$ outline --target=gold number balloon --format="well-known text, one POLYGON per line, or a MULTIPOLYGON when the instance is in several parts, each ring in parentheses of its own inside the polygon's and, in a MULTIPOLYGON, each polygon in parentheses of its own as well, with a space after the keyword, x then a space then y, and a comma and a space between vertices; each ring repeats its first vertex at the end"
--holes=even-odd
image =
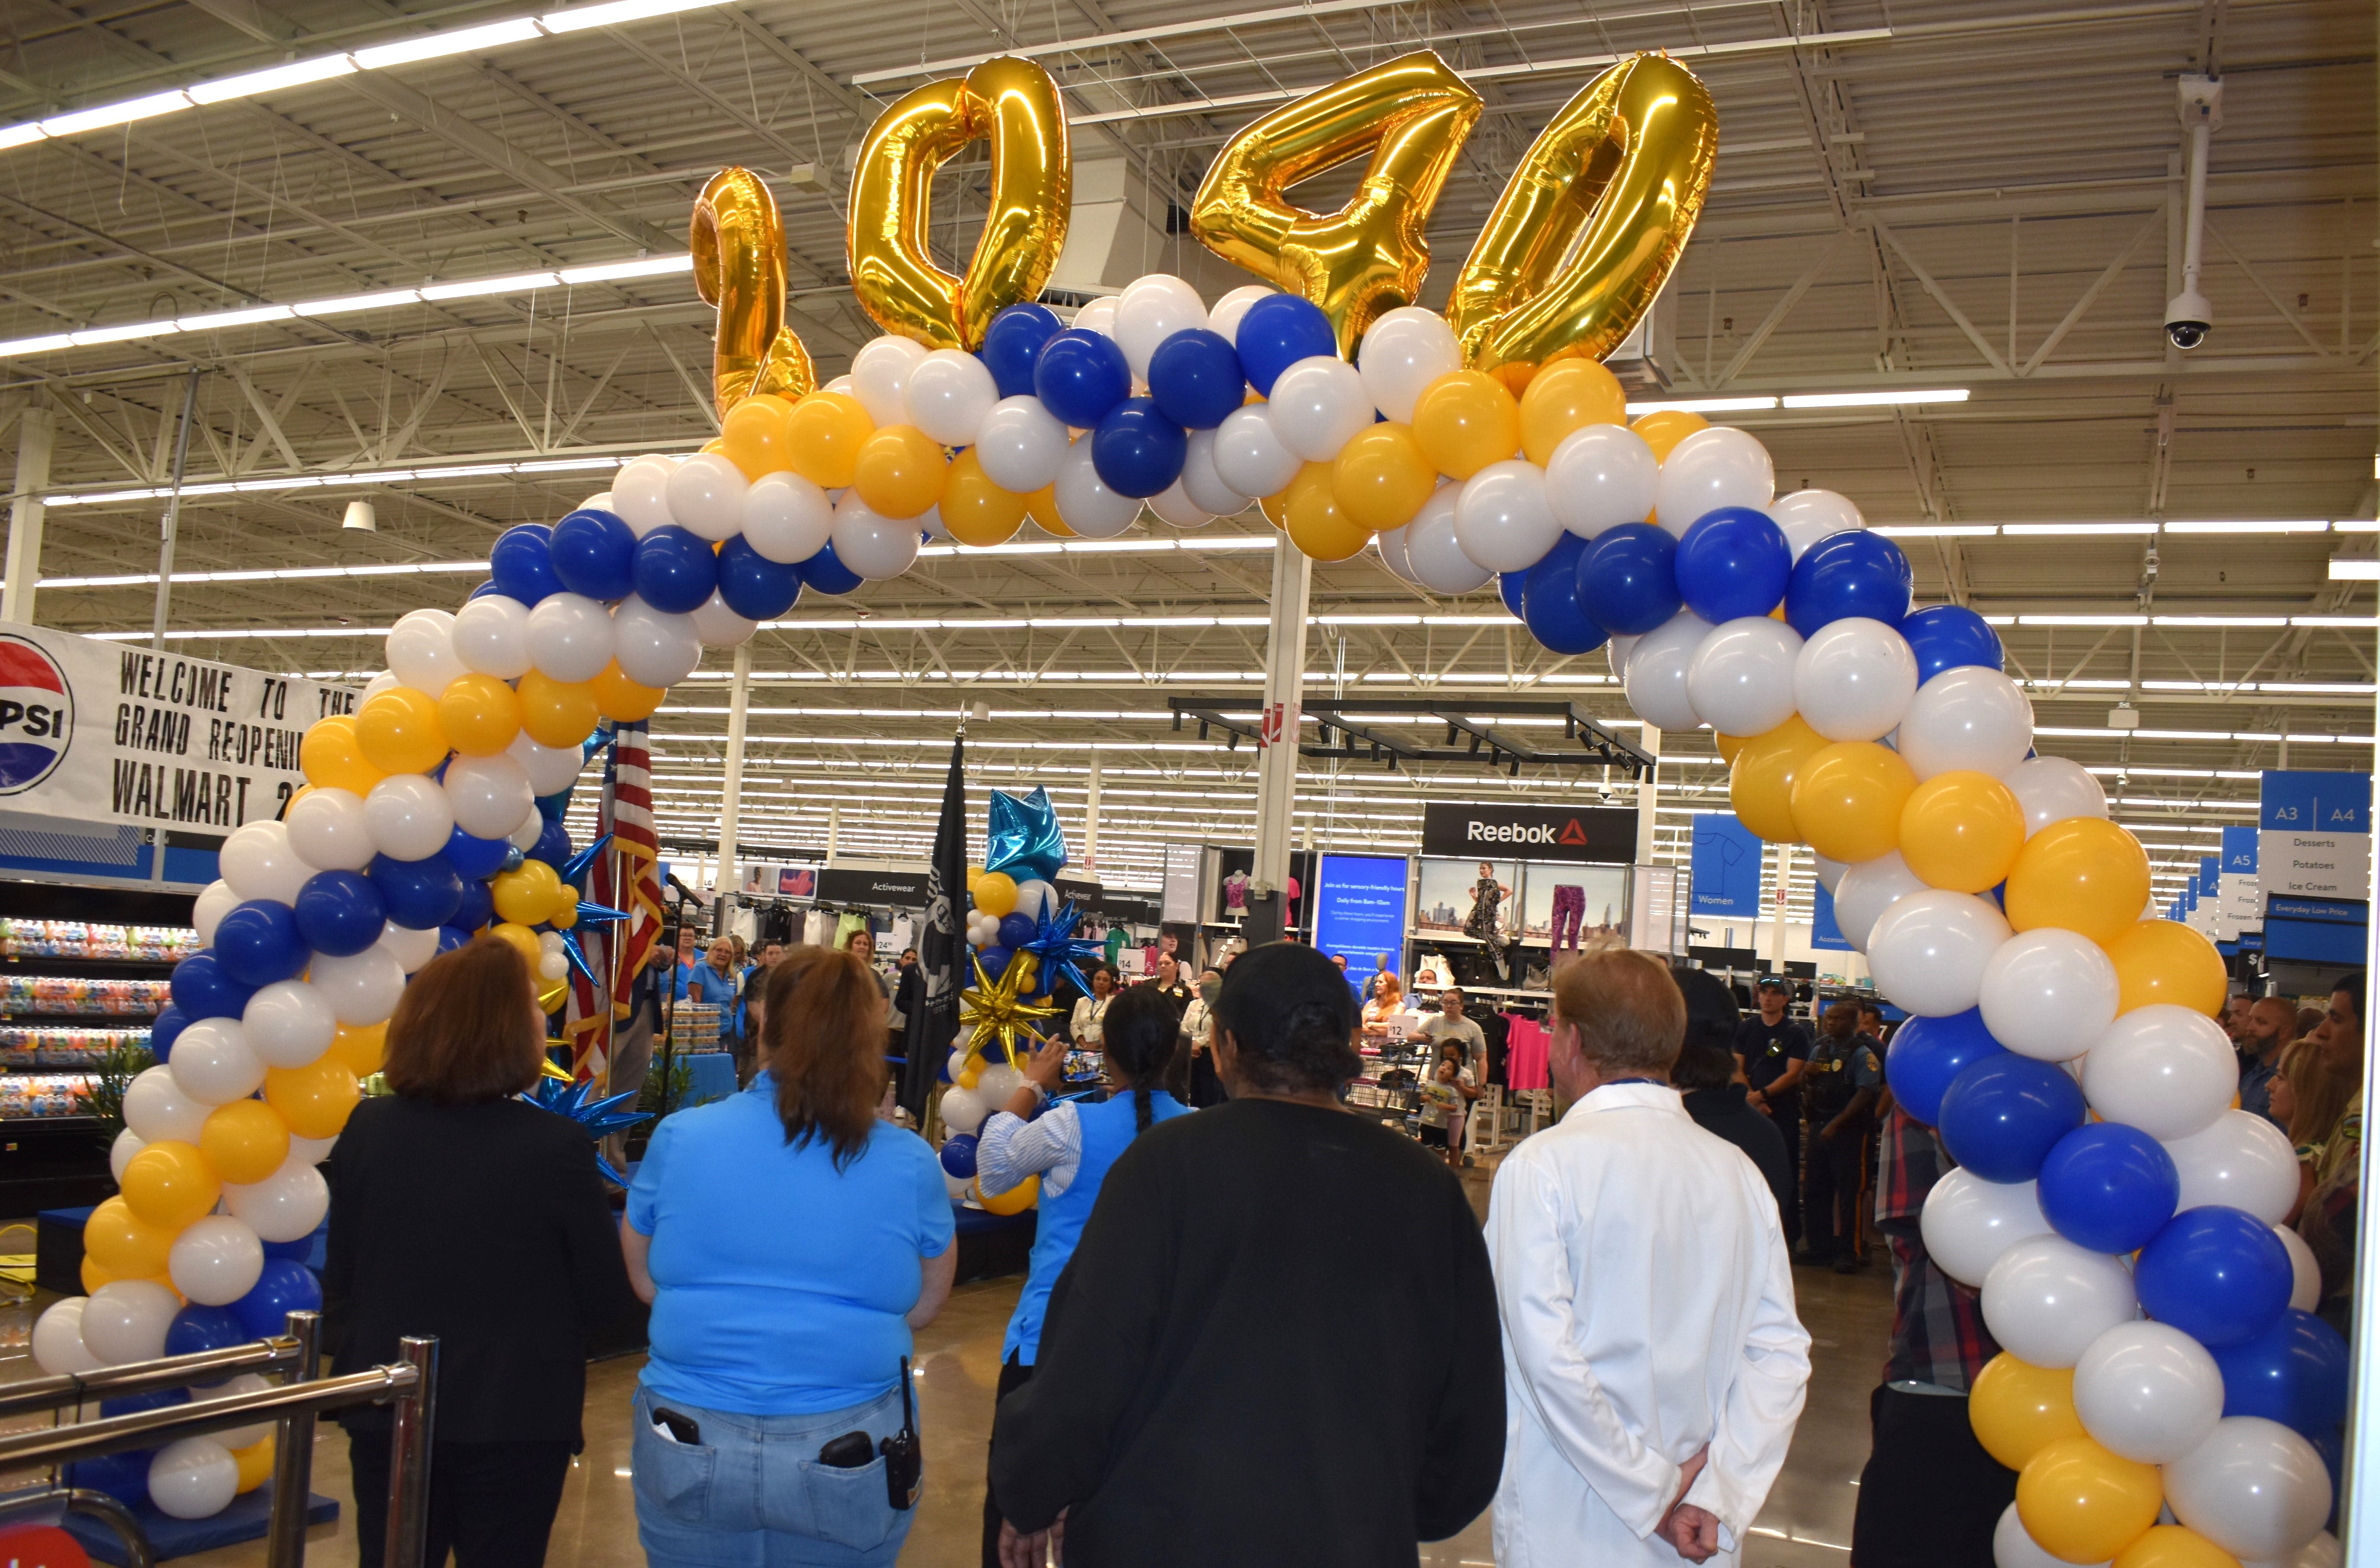
POLYGON ((1425 225, 1461 147, 1482 110, 1482 101, 1436 54, 1425 51, 1400 57, 1285 105, 1248 126, 1218 155, 1195 198, 1190 222, 1193 235, 1218 255, 1320 306, 1332 322, 1342 355, 1350 355, 1366 327, 1381 312, 1415 300, 1430 261, 1425 225), (1301 181, 1347 162, 1368 150, 1371 154, 1356 194, 1339 212, 1319 215, 1292 204, 1284 192, 1301 181))
POLYGON ((812 360, 800 339, 784 322, 787 279, 782 221, 772 196, 759 177, 742 167, 731 167, 711 177, 695 205, 689 235, 698 293, 719 311, 714 348, 714 398, 721 419, 747 396, 764 393, 794 399, 815 389, 812 360))
POLYGON ((894 103, 872 126, 860 150, 851 192, 848 250, 853 288, 862 306, 885 331, 937 347, 975 348, 999 310, 1038 296, 1062 249, 1071 210, 1071 163, 1065 117, 1054 81, 1038 64, 1002 56, 978 65, 965 76, 921 85, 894 103), (926 249, 934 171, 962 148, 978 138, 990 140, 991 170, 990 213, 964 279, 936 267, 926 249))
POLYGON ((1539 365, 1572 355, 1599 359, 1620 343, 1650 308, 1692 233, 1710 184, 1718 143, 1717 115, 1707 90, 1689 70, 1663 55, 1639 55, 1624 60, 1586 87, 1560 112, 1531 147, 1493 210, 1460 273, 1447 312, 1471 365, 1522 386, 1539 365))

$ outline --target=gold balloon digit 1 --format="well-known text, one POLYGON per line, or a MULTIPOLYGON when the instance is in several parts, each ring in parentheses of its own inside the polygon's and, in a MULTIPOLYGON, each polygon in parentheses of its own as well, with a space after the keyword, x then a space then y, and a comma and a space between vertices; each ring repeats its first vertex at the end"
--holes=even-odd
POLYGON ((1481 114, 1482 101, 1435 53, 1425 51, 1399 57, 1283 106, 1248 126, 1218 155, 1195 198, 1189 225, 1196 238, 1227 260, 1314 302, 1331 319, 1342 354, 1350 354, 1369 322, 1384 310, 1414 302, 1428 269, 1426 222, 1468 133, 1481 114), (1297 183, 1368 152, 1370 156, 1356 194, 1337 213, 1316 214, 1292 204, 1284 193, 1297 183))
POLYGON ((815 389, 815 372, 807 348, 784 321, 787 283, 785 248, 779 211, 765 184, 748 170, 732 166, 710 178, 695 205, 689 235, 698 295, 718 310, 714 352, 714 399, 720 419, 749 395, 765 393, 795 398, 815 389))
POLYGON ((1038 297, 1062 250, 1071 212, 1071 163, 1065 117, 1054 81, 1038 64, 1002 56, 977 66, 966 76, 929 83, 904 95, 877 119, 861 146, 851 189, 848 249, 853 292, 883 330, 940 348, 975 348, 1000 309, 1038 297), (936 266, 926 249, 934 171, 968 142, 988 139, 991 155, 990 212, 965 279, 936 266))
POLYGON ((1531 146, 1488 218, 1457 280, 1447 312, 1472 367, 1500 374, 1518 390, 1539 365, 1568 356, 1600 359, 1620 344, 1651 307, 1693 230, 1710 185, 1718 141, 1717 115, 1707 89, 1688 69, 1661 55, 1638 55, 1622 61, 1578 92, 1531 146))

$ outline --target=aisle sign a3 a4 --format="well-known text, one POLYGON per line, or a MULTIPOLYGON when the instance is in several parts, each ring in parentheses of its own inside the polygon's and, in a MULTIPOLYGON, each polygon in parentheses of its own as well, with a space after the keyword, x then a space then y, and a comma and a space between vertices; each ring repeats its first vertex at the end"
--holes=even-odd
POLYGON ((2257 877, 2263 894, 2358 900, 2370 898, 2372 775, 2367 772, 2297 770, 2265 771, 2261 777, 2257 877))

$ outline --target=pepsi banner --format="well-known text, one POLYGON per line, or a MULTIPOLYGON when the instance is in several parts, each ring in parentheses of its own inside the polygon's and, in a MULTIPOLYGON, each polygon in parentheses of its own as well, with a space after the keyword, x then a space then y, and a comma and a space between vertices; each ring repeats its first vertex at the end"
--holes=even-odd
POLYGON ((353 711, 360 695, 355 690, 22 625, 0 624, 0 808, 67 819, 226 833, 248 821, 273 819, 305 781, 298 762, 303 730, 321 715, 353 711))

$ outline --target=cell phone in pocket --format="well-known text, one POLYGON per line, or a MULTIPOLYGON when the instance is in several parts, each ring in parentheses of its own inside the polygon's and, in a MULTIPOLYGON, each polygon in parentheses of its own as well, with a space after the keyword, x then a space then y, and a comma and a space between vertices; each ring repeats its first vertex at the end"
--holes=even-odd
POLYGON ((671 1410, 657 1407, 652 1410, 653 1426, 666 1440, 688 1446, 699 1445, 700 1437, 698 1425, 692 1419, 671 1410))
POLYGON ((861 1468, 871 1463, 876 1456, 875 1444, 865 1430, 854 1430, 832 1439, 823 1446, 819 1454, 819 1463, 829 1467, 846 1468, 861 1468))
POLYGON ((903 1396, 904 1426, 899 1434, 880 1440, 880 1449, 886 1461, 888 1496, 892 1508, 905 1512, 915 1507, 921 1491, 922 1471, 922 1449, 915 1429, 909 1360, 905 1355, 900 1362, 900 1380, 903 1396))

